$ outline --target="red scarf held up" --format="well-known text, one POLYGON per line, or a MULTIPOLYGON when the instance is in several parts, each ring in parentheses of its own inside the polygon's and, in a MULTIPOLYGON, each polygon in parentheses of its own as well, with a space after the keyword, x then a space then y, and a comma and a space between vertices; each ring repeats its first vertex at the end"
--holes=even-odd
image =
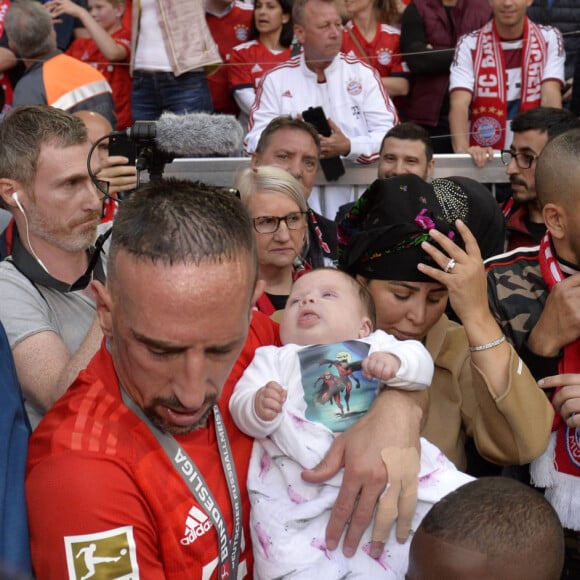
MULTIPOLYGON (((580 432, 575 428, 569 427, 559 413, 555 413, 552 431, 557 431, 554 464, 556 471, 579 477, 580 473, 580 446, 578 438, 580 432)), ((545 234, 540 244, 539 261, 542 275, 550 291, 560 282, 565 279, 552 248, 549 233, 545 234)), ((580 338, 564 348, 563 355, 559 363, 559 373, 580 373, 580 338)))
MULTIPOLYGON (((505 149, 505 132, 507 117, 507 97, 505 61, 500 39, 495 26, 495 20, 493 19, 481 28, 477 41, 474 55, 475 87, 471 111, 470 145, 476 145, 498 149, 505 149)), ((547 51, 546 43, 539 27, 526 17, 524 26, 522 54, 520 112, 539 106, 541 102, 541 91, 542 73, 545 66, 547 51)))

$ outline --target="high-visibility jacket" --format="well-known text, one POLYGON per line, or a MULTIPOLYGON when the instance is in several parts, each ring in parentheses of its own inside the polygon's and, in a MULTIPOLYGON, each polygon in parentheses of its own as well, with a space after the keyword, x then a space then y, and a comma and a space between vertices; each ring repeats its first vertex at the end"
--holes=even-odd
POLYGON ((57 50, 41 58, 31 66, 17 84, 14 90, 13 106, 41 104, 46 104, 70 112, 81 110, 90 110, 101 114, 111 122, 112 126, 116 128, 116 116, 111 87, 102 74, 92 66, 62 53, 57 50))

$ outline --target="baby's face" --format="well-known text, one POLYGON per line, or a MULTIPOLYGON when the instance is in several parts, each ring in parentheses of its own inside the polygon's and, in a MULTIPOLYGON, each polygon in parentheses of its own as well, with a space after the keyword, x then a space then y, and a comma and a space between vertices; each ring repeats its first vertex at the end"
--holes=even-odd
POLYGON ((356 285, 347 275, 339 271, 322 269, 307 273, 296 281, 289 296, 280 327, 280 333, 283 345, 291 343, 300 345, 325 344, 366 337, 372 330, 369 318, 363 314, 363 309, 356 285))

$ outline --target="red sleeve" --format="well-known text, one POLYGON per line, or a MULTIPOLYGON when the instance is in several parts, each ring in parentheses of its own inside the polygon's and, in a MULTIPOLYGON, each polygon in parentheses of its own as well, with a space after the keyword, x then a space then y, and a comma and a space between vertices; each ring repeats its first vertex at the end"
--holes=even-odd
POLYGON ((246 60, 249 52, 248 49, 242 49, 234 48, 231 53, 230 60, 230 65, 228 69, 229 77, 229 88, 231 92, 237 89, 253 87, 253 80, 251 72, 252 63, 246 60))
POLYGON ((357 48, 354 44, 346 28, 343 30, 343 34, 341 50, 343 53, 348 54, 351 50, 355 54, 360 57, 357 48))
POLYGON ((398 45, 396 51, 393 55, 388 75, 396 74, 399 76, 408 76, 408 73, 404 70, 403 65, 403 58, 400 52, 400 45, 398 45))
POLYGON ((73 41, 66 50, 66 54, 70 56, 79 60, 82 60, 82 56, 84 52, 85 46, 85 41, 88 39, 82 38, 78 38, 73 41))
POLYGON ((112 35, 112 36, 116 43, 123 47, 126 51, 126 55, 125 62, 129 62, 131 55, 131 33, 128 29, 123 27, 112 35))
POLYGON ((97 571, 104 572, 103 568, 106 563, 111 577, 127 577, 138 568, 141 577, 153 580, 165 578, 158 546, 159 541, 153 516, 126 467, 114 458, 99 460, 75 452, 55 455, 37 464, 28 475, 26 483, 27 503, 31 533, 31 551, 37 580, 60 578, 79 578, 88 573, 87 563, 92 557, 84 554, 95 544, 95 556, 101 557, 105 554, 112 558, 111 562, 98 564, 97 571), (107 482, 105 487, 94 482, 107 482))

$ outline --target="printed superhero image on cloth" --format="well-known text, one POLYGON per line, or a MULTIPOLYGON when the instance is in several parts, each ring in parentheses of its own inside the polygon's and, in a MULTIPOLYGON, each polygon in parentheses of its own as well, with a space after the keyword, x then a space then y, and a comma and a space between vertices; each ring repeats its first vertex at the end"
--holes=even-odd
POLYGON ((69 578, 73 580, 103 580, 108 579, 139 580, 139 571, 136 556, 136 549, 132 526, 126 526, 102 532, 75 536, 68 536, 64 538, 69 578))
POLYGON ((353 340, 326 345, 316 345, 303 348, 298 353, 300 363, 304 397, 307 406, 305 414, 307 419, 321 423, 334 432, 341 432, 347 429, 366 413, 375 398, 378 385, 377 381, 364 378, 361 369, 361 361, 368 356, 370 346, 363 342, 353 340))

